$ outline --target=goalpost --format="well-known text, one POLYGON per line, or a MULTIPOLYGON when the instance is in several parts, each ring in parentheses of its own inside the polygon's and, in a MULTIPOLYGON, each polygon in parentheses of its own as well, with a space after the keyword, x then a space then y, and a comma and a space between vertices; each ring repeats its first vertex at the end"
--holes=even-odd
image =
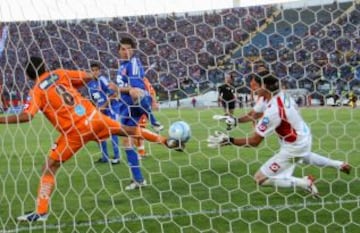
MULTIPOLYGON (((56 186, 51 197, 49 217, 45 223, 18 223, 15 217, 34 209, 41 168, 58 134, 40 112, 29 124, 0 125, 0 232, 249 232, 253 233, 298 232, 360 232, 359 204, 360 188, 358 176, 359 166, 360 113, 355 103, 349 106, 347 100, 360 94, 360 3, 356 1, 291 1, 287 3, 249 6, 241 1, 223 1, 227 4, 219 9, 202 8, 195 12, 191 8, 187 12, 156 14, 149 9, 148 13, 106 18, 89 16, 78 19, 14 20, 0 23, 1 39, 0 74, 2 115, 21 111, 32 84, 25 81, 24 64, 31 55, 43 56, 49 69, 63 68, 89 70, 91 63, 98 61, 104 74, 115 80, 119 61, 117 46, 122 37, 129 36, 137 42, 136 53, 144 65, 147 77, 155 88, 161 108, 154 113, 166 129, 161 134, 166 135, 171 123, 180 120, 187 122, 192 129, 192 137, 183 152, 172 151, 155 144, 145 143, 147 157, 139 163, 149 185, 137 190, 126 191, 125 186, 132 180, 123 146, 120 165, 95 164, 101 153, 97 143, 89 143, 70 160, 62 165, 56 177, 56 186), (313 151, 330 158, 347 162, 354 168, 349 176, 335 169, 300 165, 295 172, 297 176, 314 175, 321 195, 320 199, 314 199, 302 190, 260 187, 253 182, 253 176, 260 166, 278 150, 276 137, 270 137, 257 148, 226 147, 214 150, 207 147, 206 137, 216 130, 226 131, 226 126, 212 119, 213 115, 224 114, 217 102, 217 87, 224 82, 224 75, 231 73, 235 78, 235 86, 239 97, 235 112, 239 116, 247 113, 253 104, 249 84, 250 74, 265 67, 281 80, 285 88, 297 100, 302 114, 313 132, 313 151), (329 96, 341 98, 343 105, 327 105, 329 96)), ((253 124, 240 124, 228 134, 235 136, 252 135, 253 124)), ((55 6, 46 6, 51 12, 55 6)), ((79 89, 85 95, 87 90, 79 89)))

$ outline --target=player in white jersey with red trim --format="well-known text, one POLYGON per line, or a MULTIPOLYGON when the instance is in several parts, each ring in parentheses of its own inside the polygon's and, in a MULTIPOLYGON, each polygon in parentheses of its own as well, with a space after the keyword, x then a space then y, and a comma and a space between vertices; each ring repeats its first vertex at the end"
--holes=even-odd
POLYGON ((292 176, 297 162, 303 161, 307 163, 319 166, 328 166, 335 167, 346 173, 350 172, 351 167, 342 161, 332 160, 320 155, 311 152, 312 136, 309 128, 302 118, 297 109, 297 105, 293 99, 279 88, 279 80, 270 75, 263 78, 263 87, 256 92, 267 101, 266 109, 261 119, 256 125, 254 134, 250 137, 242 138, 232 138, 223 133, 219 132, 209 136, 208 141, 208 146, 212 148, 231 144, 239 146, 255 147, 259 145, 266 136, 276 132, 279 138, 280 146, 280 150, 266 162, 264 163, 254 177, 258 185, 270 185, 278 187, 299 187, 309 191, 315 196, 319 195, 312 176, 306 176, 302 178, 292 176), (346 164, 346 168, 342 166, 346 164))
MULTIPOLYGON (((252 95, 256 95, 256 100, 254 105, 251 111, 250 111, 246 114, 240 117, 236 118, 230 115, 214 115, 213 118, 215 120, 220 120, 224 121, 227 125, 227 130, 230 130, 239 123, 244 123, 252 121, 255 125, 257 120, 262 117, 264 111, 265 111, 267 104, 267 102, 262 95, 258 95, 256 91, 260 88, 261 84, 261 77, 255 74, 252 74, 248 77, 250 77, 250 87, 252 94, 252 95)), ((259 74, 262 75, 266 75, 264 74, 259 74)))
MULTIPOLYGON (((232 128, 236 126, 236 122, 243 123, 253 121, 254 123, 263 116, 268 104, 268 100, 265 99, 261 94, 261 87, 261 80, 260 76, 265 76, 269 74, 267 72, 263 72, 258 76, 254 74, 251 75, 250 86, 251 90, 257 95, 257 100, 252 110, 247 114, 237 119, 233 118, 230 116, 215 117, 213 118, 223 120, 227 124, 227 128, 232 128)), ((341 161, 333 160, 326 157, 313 152, 311 152, 301 160, 303 163, 310 164, 322 167, 332 167, 338 169, 342 172, 349 174, 351 170, 351 166, 345 162, 341 161)))
POLYGON ((237 121, 239 123, 243 123, 247 122, 252 121, 256 124, 257 119, 261 118, 267 106, 267 102, 264 98, 264 97, 258 94, 257 91, 261 86, 261 78, 255 74, 251 74, 250 77, 250 88, 253 94, 256 94, 256 100, 254 105, 252 109, 249 113, 244 116, 238 118, 237 121))

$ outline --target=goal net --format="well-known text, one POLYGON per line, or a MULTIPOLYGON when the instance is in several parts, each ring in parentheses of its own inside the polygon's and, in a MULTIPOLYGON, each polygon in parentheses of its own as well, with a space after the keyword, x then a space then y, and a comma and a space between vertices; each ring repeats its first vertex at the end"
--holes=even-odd
MULTIPOLYGON (((28 124, 0 125, 0 232, 235 232, 268 233, 287 232, 360 232, 359 198, 360 186, 358 175, 360 161, 359 152, 360 113, 357 107, 357 97, 360 93, 360 5, 358 1, 336 1, 326 4, 312 5, 283 4, 215 9, 208 11, 123 17, 70 20, 4 22, 0 24, 0 60, 1 108, 2 114, 17 114, 23 110, 29 91, 34 84, 25 78, 25 65, 30 56, 41 56, 50 70, 59 68, 89 70, 92 62, 100 63, 102 74, 115 81, 119 62, 118 45, 121 38, 129 37, 136 41, 136 54, 144 66, 146 75, 156 91, 160 109, 153 112, 166 129, 160 133, 166 136, 171 123, 180 120, 187 122, 192 129, 192 137, 183 152, 169 150, 157 144, 145 143, 146 157, 140 160, 140 167, 149 185, 135 190, 124 190, 132 179, 124 148, 120 140, 121 161, 119 165, 95 163, 102 155, 97 143, 90 142, 71 159, 63 164, 56 175, 56 183, 51 199, 48 220, 43 223, 25 223, 16 221, 16 217, 34 209, 42 166, 59 134, 40 112, 28 124), (312 151, 331 159, 343 161, 353 167, 350 175, 342 173, 340 169, 299 164, 293 174, 298 177, 314 175, 321 198, 315 199, 301 189, 289 188, 258 187, 254 181, 254 174, 279 148, 276 136, 268 137, 258 148, 248 148, 230 146, 217 149, 208 149, 206 138, 216 130, 226 131, 226 124, 212 120, 212 115, 225 114, 218 102, 218 86, 224 83, 224 76, 232 74, 237 97, 235 116, 241 116, 251 111, 254 101, 250 86, 251 73, 258 73, 265 68, 281 80, 285 88, 295 99, 305 120, 310 126, 313 136, 312 151)), ((251 123, 239 125, 228 133, 235 137, 251 136, 255 128, 251 123)), ((86 88, 78 89, 84 96, 88 96, 86 88)), ((111 157, 113 149, 109 143, 108 150, 111 157)))

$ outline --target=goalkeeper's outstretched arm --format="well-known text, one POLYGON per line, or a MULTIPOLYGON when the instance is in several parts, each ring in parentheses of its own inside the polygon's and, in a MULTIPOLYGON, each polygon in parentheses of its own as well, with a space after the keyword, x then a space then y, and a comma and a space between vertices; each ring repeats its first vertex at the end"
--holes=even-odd
POLYGON ((238 123, 244 123, 252 121, 253 122, 257 122, 255 121, 262 117, 263 113, 260 113, 253 110, 250 111, 250 112, 243 116, 237 118, 238 123))
POLYGON ((217 120, 225 122, 227 125, 227 130, 231 130, 233 128, 237 126, 237 123, 241 123, 252 122, 254 123, 263 116, 263 113, 252 110, 252 111, 243 116, 236 118, 232 116, 224 115, 214 115, 212 119, 217 120))
POLYGON ((207 140, 209 149, 210 148, 217 148, 223 146, 229 145, 233 145, 247 147, 256 147, 263 141, 263 137, 256 133, 256 132, 250 137, 239 138, 229 137, 226 133, 216 131, 213 135, 209 135, 208 139, 207 140))
POLYGON ((256 147, 263 141, 263 137, 259 135, 256 133, 255 133, 250 137, 238 138, 234 138, 230 137, 230 140, 231 144, 238 146, 252 147, 256 147))

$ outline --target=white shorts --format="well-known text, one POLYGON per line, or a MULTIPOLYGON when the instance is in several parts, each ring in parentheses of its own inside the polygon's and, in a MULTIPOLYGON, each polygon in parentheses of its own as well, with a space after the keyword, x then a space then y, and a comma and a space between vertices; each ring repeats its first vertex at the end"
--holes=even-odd
POLYGON ((294 171, 296 164, 301 161, 304 156, 306 156, 311 150, 311 137, 310 141, 302 147, 297 147, 294 151, 294 147, 290 149, 288 146, 282 146, 280 151, 272 157, 261 166, 260 170, 265 176, 270 177, 288 177, 292 175, 294 171))

